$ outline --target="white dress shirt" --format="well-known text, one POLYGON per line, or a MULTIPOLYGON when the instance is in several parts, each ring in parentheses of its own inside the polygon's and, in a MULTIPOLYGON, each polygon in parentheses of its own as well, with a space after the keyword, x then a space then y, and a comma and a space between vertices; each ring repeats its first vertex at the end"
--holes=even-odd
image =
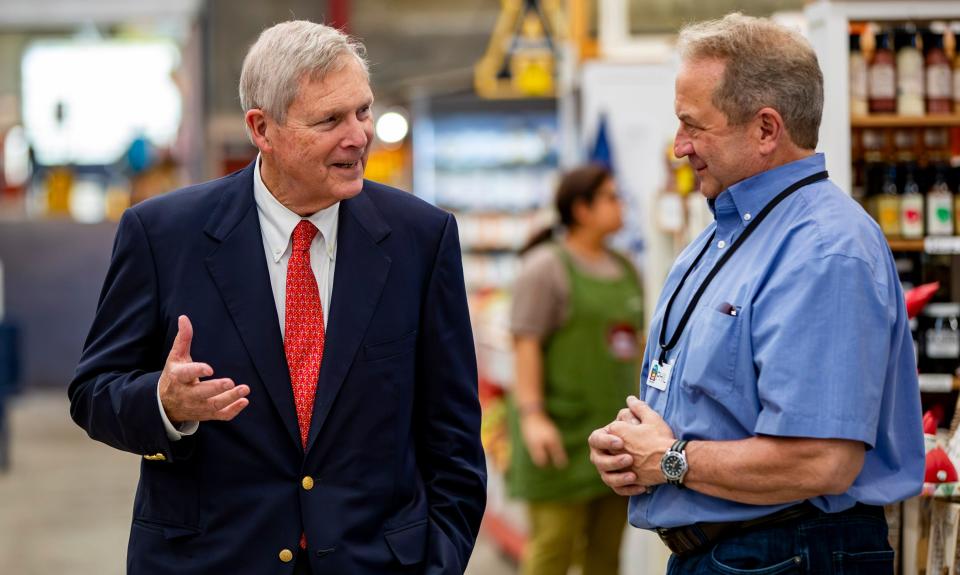
MULTIPOLYGON (((329 303, 331 299, 336 259, 339 202, 304 219, 280 203, 263 182, 260 173, 260 158, 258 154, 253 176, 254 198, 256 203, 267 265, 281 334, 285 338, 285 305, 287 268, 291 251, 291 237, 294 229, 301 220, 306 219, 313 223, 319 230, 310 247, 311 266, 317 282, 323 310, 325 329, 329 315, 329 303)), ((158 384, 158 404, 168 437, 174 442, 183 436, 195 433, 199 426, 199 422, 184 422, 177 429, 168 419, 160 401, 158 384)), ((238 385, 245 382, 234 382, 238 385)))

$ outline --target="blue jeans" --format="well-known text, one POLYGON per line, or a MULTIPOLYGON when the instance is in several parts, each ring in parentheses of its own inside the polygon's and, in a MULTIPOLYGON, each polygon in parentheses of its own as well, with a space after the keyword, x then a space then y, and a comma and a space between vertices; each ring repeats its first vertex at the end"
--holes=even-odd
POLYGON ((696 575, 703 574, 748 575, 800 574, 809 575, 855 574, 860 575, 892 575, 894 553, 887 541, 887 524, 881 517, 850 513, 837 514, 822 514, 818 517, 772 525, 729 537, 702 552, 682 557, 671 556, 667 571, 667 575, 696 575))

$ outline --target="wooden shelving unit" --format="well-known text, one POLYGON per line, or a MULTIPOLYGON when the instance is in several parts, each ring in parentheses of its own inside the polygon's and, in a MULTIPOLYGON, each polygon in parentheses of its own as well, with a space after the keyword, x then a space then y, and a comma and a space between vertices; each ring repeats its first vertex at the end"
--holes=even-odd
POLYGON ((888 238, 888 243, 892 252, 921 252, 933 255, 960 255, 960 236, 930 236, 920 239, 895 239, 888 238))
POLYGON ((888 239, 888 242, 892 251, 897 252, 924 252, 924 239, 888 239))
POLYGON ((851 128, 912 128, 960 126, 960 114, 945 114, 943 115, 909 116, 887 115, 855 116, 851 117, 851 128))

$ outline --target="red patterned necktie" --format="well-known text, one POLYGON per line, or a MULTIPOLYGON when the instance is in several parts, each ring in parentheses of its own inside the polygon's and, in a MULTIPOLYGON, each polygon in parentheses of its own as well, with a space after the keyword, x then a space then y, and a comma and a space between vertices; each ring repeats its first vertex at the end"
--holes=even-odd
POLYGON ((319 230, 309 221, 301 220, 294 230, 292 236, 293 246, 287 269, 285 309, 285 334, 284 347, 289 370, 302 443, 306 449, 319 372, 323 357, 325 335, 322 304, 316 279, 312 271, 309 248, 319 230))

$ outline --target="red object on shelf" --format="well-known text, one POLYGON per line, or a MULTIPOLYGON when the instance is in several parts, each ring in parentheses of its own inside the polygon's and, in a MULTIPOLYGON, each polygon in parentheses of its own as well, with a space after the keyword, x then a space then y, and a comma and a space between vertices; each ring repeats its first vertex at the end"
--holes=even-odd
POLYGON ((958 478, 957 472, 949 457, 943 449, 939 447, 935 447, 926 455, 925 483, 948 483, 957 482, 958 478))
POLYGON ((904 295, 907 309, 908 317, 913 318, 917 316, 927 304, 933 296, 939 289, 940 285, 938 281, 918 286, 908 291, 904 295))
POLYGON ((513 559, 519 562, 522 558, 523 552, 527 542, 527 536, 504 519, 498 516, 493 512, 488 511, 484 516, 482 524, 482 528, 497 544, 501 550, 513 559))
POLYGON ((935 435, 940 422, 943 418, 944 412, 942 405, 936 404, 924 414, 922 420, 923 430, 924 434, 935 435))

